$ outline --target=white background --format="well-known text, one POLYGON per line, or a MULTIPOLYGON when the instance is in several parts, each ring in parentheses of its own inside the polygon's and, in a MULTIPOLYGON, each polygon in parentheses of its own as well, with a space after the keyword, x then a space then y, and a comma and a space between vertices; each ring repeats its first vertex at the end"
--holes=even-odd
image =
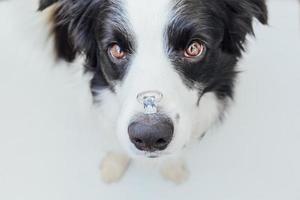
POLYGON ((202 142, 195 146, 188 152, 187 159, 191 175, 185 184, 178 186, 163 180, 156 169, 134 163, 130 167, 128 172, 120 183, 107 186, 99 179, 99 164, 103 154, 100 143, 104 142, 100 135, 90 107, 90 98, 88 94, 88 78, 81 76, 76 68, 50 67, 53 63, 48 63, 51 49, 47 49, 43 42, 44 30, 38 28, 37 16, 29 15, 32 10, 21 4, 0 3, 0 200, 81 200, 164 199, 243 200, 300 200, 300 194, 300 19, 299 2, 291 0, 269 0, 270 27, 256 26, 256 40, 249 40, 248 52, 239 66, 243 72, 240 77, 237 90, 236 101, 224 123, 206 136, 202 142))

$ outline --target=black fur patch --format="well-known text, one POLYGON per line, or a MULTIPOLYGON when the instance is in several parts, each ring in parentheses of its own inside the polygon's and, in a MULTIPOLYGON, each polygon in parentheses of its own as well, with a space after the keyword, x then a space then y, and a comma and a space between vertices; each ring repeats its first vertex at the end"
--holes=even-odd
POLYGON ((40 0, 40 2, 38 10, 41 11, 45 9, 53 4, 59 0, 40 0))
POLYGON ((193 0, 178 1, 180 2, 174 8, 176 14, 173 18, 167 30, 168 45, 170 49, 168 50, 170 58, 173 62, 178 72, 180 73, 188 87, 195 89, 201 84, 202 88, 198 91, 200 96, 204 93, 214 91, 222 99, 226 97, 233 98, 234 84, 237 73, 235 67, 243 51, 247 34, 253 34, 253 29, 252 22, 255 17, 263 24, 267 24, 267 12, 264 0, 201 0, 197 1, 193 0), (182 52, 192 40, 199 40, 206 44, 206 52, 202 59, 195 62, 188 62, 182 56, 182 52))
MULTIPOLYGON (((57 56, 58 58, 71 62, 75 59, 77 54, 83 54, 86 58, 86 62, 85 66, 87 71, 92 71, 94 76, 91 82, 91 86, 93 94, 96 94, 96 90, 107 88, 113 89, 114 85, 114 81, 122 79, 126 71, 127 66, 129 62, 129 55, 127 62, 119 63, 115 63, 111 62, 106 51, 113 41, 123 45, 121 46, 130 53, 133 52, 133 39, 131 36, 130 32, 121 16, 122 13, 121 6, 106 0, 61 0, 57 2, 57 9, 52 18, 54 23, 53 32, 55 39, 55 44, 57 56)), ((44 9, 46 5, 50 6, 50 2, 42 2, 40 8, 44 9)))

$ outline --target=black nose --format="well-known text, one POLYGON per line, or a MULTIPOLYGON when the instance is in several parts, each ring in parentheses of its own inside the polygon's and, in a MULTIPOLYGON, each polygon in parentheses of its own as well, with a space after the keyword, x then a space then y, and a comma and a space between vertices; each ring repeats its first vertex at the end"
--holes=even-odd
POLYGON ((166 149, 168 145, 171 141, 173 136, 174 128, 172 120, 164 115, 156 114, 149 115, 144 115, 140 116, 133 122, 129 125, 128 130, 129 135, 131 142, 135 145, 137 149, 150 152, 159 151, 166 149))

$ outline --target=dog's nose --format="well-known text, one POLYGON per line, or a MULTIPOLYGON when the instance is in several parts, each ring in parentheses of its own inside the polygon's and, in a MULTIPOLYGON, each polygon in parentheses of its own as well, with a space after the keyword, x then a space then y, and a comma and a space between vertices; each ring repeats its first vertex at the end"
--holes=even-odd
POLYGON ((173 136, 174 128, 173 124, 171 119, 163 115, 157 114, 151 115, 143 115, 129 125, 128 130, 129 136, 131 141, 137 149, 144 151, 150 152, 161 151, 167 148, 168 145, 171 141, 173 136))

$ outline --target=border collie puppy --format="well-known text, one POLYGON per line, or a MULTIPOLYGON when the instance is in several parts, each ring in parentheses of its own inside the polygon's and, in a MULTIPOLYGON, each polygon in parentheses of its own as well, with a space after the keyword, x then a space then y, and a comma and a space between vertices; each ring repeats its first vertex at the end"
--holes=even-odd
POLYGON ((161 172, 164 177, 177 183, 184 181, 188 174, 183 162, 178 156, 184 147, 194 140, 199 138, 216 122, 220 120, 233 98, 235 81, 237 74, 236 65, 243 52, 247 34, 253 34, 253 20, 256 19, 263 24, 267 24, 267 12, 265 0, 41 0, 39 10, 51 10, 51 17, 56 53, 58 58, 70 63, 75 62, 77 57, 84 57, 85 61, 84 65, 85 69, 93 74, 90 86, 99 114, 102 118, 99 122, 103 128, 102 132, 115 137, 119 148, 113 147, 102 162, 101 171, 104 181, 111 182, 119 180, 126 170, 130 159, 147 158, 162 158, 161 172))

